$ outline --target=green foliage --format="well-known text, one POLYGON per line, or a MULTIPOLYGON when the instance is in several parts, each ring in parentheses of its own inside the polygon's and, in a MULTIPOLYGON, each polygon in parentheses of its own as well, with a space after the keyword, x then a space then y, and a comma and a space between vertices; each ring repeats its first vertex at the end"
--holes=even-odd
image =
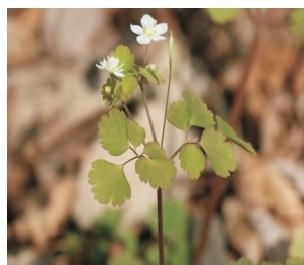
POLYGON ((160 147, 160 145, 158 143, 154 142, 148 142, 144 147, 144 154, 151 158, 159 158, 161 159, 166 158, 166 153, 164 149, 160 147))
POLYGON ((246 142, 237 136, 237 135, 233 128, 226 122, 220 117, 216 115, 216 117, 217 129, 222 132, 224 136, 225 136, 230 140, 231 140, 241 147, 247 151, 252 154, 256 154, 255 150, 254 149, 250 143, 246 142))
POLYGON ((225 137, 221 132, 216 130, 212 127, 213 128, 208 128, 204 130, 200 143, 206 153, 212 167, 216 174, 223 177, 227 177, 230 176, 230 172, 233 172, 236 168, 236 159, 233 147, 230 143, 225 142, 225 137))
POLYGON ((104 204, 108 203, 112 203, 113 206, 121 205, 126 199, 130 198, 130 187, 128 182, 124 174, 122 166, 113 164, 104 160, 97 160, 92 163, 92 168, 89 174, 89 182, 92 186, 92 191, 95 197, 99 202, 104 204))
POLYGON ((211 19, 214 23, 223 24, 228 23, 226 22, 231 22, 235 20, 239 13, 239 9, 231 8, 208 8, 207 11, 211 19))
POLYGON ((135 169, 140 178, 143 182, 148 183, 155 188, 168 188, 174 179, 176 174, 176 170, 173 161, 167 158, 166 159, 165 151, 159 144, 152 142, 145 144, 143 153, 149 157, 142 157, 137 160, 135 164, 135 169))
POLYGON ((116 109, 112 109, 108 115, 103 115, 98 125, 98 134, 100 138, 101 142, 103 148, 107 150, 110 154, 115 156, 120 155, 128 149, 129 145, 128 141, 127 124, 127 118, 123 112, 116 109))
POLYGON ((115 51, 113 51, 111 55, 118 59, 119 59, 119 61, 122 65, 122 67, 124 74, 128 73, 132 71, 133 71, 134 65, 134 60, 135 62, 134 56, 128 47, 123 45, 120 45, 116 47, 115 51))
POLYGON ((173 103, 169 106, 167 117, 169 122, 176 127, 180 129, 185 130, 189 127, 190 117, 190 112, 187 105, 185 101, 177 101, 173 103))
POLYGON ((143 128, 138 125, 135 121, 128 120, 126 116, 123 112, 116 109, 112 109, 107 115, 103 115, 98 125, 98 133, 101 143, 102 147, 108 151, 111 155, 115 156, 120 155, 128 150, 129 146, 129 142, 136 147, 142 143, 143 143, 145 136, 145 132, 143 128))
POLYGON ((120 88, 119 95, 120 100, 125 101, 127 101, 130 97, 132 93, 133 93, 137 86, 137 80, 135 76, 131 74, 126 74, 121 80, 121 84, 120 88))
POLYGON ((193 96, 190 91, 186 90, 185 90, 183 94, 183 96, 190 113, 190 125, 205 128, 212 126, 215 122, 214 121, 212 112, 208 110, 207 106, 201 99, 193 97, 193 96))
POLYGON ((191 179, 195 180, 199 178, 204 168, 205 164, 205 157, 203 153, 199 147, 195 145, 191 144, 186 144, 181 150, 179 157, 181 164, 181 166, 189 176, 191 179))
POLYGON ((190 91, 185 90, 183 94, 184 101, 178 101, 173 103, 169 106, 168 115, 168 120, 171 124, 180 129, 186 130, 190 125, 205 128, 209 127, 214 125, 214 121, 212 112, 208 110, 207 105, 198 98, 193 97, 190 91))
POLYGON ((163 77, 162 77, 157 68, 154 64, 149 64, 144 67, 140 67, 139 70, 139 74, 143 77, 146 82, 151 84, 156 85, 163 83, 164 81, 163 77))
POLYGON ((292 12, 291 19, 291 25, 293 33, 299 37, 303 39, 304 39, 304 9, 296 9, 292 12))
POLYGON ((137 122, 130 120, 128 120, 127 126, 129 142, 131 143, 133 147, 137 147, 144 142, 145 136, 145 130, 141 127, 139 126, 137 122))

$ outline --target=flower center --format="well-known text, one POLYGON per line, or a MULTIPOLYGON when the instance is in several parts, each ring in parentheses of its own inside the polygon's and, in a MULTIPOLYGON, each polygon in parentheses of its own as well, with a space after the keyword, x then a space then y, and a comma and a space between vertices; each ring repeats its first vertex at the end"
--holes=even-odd
POLYGON ((152 37, 156 34, 156 31, 154 27, 144 27, 143 32, 145 36, 146 34, 146 36, 151 38, 152 37))

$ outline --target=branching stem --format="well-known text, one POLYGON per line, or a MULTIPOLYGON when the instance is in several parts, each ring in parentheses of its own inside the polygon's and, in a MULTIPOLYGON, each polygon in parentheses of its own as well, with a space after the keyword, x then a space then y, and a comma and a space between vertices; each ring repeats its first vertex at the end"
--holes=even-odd
POLYGON ((133 160, 141 157, 143 155, 137 155, 129 159, 122 164, 122 166, 124 166, 133 160))
POLYGON ((121 101, 123 106, 123 108, 125 111, 129 119, 132 119, 130 120, 134 121, 134 119, 127 105, 124 101, 121 101))

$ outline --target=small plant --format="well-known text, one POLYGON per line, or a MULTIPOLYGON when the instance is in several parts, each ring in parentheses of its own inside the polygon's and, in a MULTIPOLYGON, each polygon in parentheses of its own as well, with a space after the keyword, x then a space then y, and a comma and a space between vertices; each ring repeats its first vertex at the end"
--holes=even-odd
MULTIPOLYGON (((232 143, 236 144, 250 153, 255 154, 253 147, 248 143, 239 138, 231 126, 220 117, 212 113, 201 99, 192 95, 188 90, 184 91, 182 100, 176 101, 169 105, 173 60, 173 52, 174 40, 171 33, 168 39, 168 56, 169 72, 167 92, 164 110, 161 139, 157 138, 156 131, 145 96, 145 85, 158 85, 165 81, 154 64, 136 64, 134 56, 127 46, 120 45, 104 60, 97 67, 109 73, 108 79, 102 87, 102 97, 111 108, 108 114, 102 116, 98 126, 98 134, 102 147, 114 156, 118 156, 130 150, 135 154, 122 164, 117 164, 101 159, 92 162, 92 168, 89 173, 89 181, 96 199, 101 203, 105 204, 110 203, 114 206, 118 206, 131 197, 131 189, 124 171, 124 167, 127 163, 135 162, 135 170, 140 180, 157 189, 158 199, 158 225, 159 259, 160 265, 165 265, 164 256, 162 198, 162 189, 168 189, 175 179, 176 173, 174 158, 178 156, 183 169, 192 180, 196 180, 201 176, 207 160, 217 175, 225 178, 230 176, 231 172, 236 171, 236 158, 232 143), (127 107, 126 103, 137 88, 139 89, 153 139, 146 139, 146 128, 141 127, 134 119, 127 107), (163 147, 167 120, 175 127, 185 132, 185 139, 172 154, 168 154, 163 147), (189 139, 189 133, 192 127, 198 127, 202 129, 201 137, 197 139, 189 139), (141 145, 143 152, 137 151, 141 145)), ((158 24, 156 20, 146 13, 141 19, 141 26, 131 24, 130 29, 137 35, 136 39, 138 43, 145 46, 145 54, 149 45, 153 41, 160 41, 166 39, 164 35, 168 30, 167 22, 158 24)))

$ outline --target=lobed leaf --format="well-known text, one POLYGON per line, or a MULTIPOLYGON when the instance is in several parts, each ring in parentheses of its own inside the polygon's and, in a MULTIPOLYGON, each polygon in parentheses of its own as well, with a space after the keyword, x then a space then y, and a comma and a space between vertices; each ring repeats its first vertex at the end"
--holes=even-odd
POLYGON ((186 101, 175 101, 177 102, 173 102, 169 107, 167 115, 167 118, 170 123, 176 127, 180 129, 185 130, 189 127, 190 119, 190 113, 188 107, 185 102, 186 101))
POLYGON ((209 127, 214 125, 215 123, 212 112, 208 110, 207 106, 201 99, 193 97, 190 91, 186 90, 183 92, 184 101, 178 101, 174 102, 169 106, 168 113, 167 117, 169 122, 176 127, 180 129, 186 130, 190 125, 205 128, 209 127))
POLYGON ((105 160, 97 160, 92 163, 92 168, 89 173, 89 182, 92 186, 92 191, 97 201, 103 204, 111 203, 114 206, 121 205, 126 199, 130 198, 130 187, 128 182, 124 174, 122 166, 113 164, 105 160))
POLYGON ((137 86, 137 80, 135 76, 131 74, 127 74, 121 79, 120 90, 119 96, 120 100, 125 101, 127 101, 130 97, 132 93, 133 93, 137 86))
POLYGON ((255 150, 254 149, 251 144, 245 141, 238 137, 236 133, 232 127, 220 117, 216 115, 216 117, 217 129, 222 132, 224 136, 231 140, 244 149, 248 152, 252 154, 256 154, 255 150))
POLYGON ((189 110, 191 118, 190 119, 190 125, 195 126, 206 128, 214 125, 215 123, 214 121, 212 112, 208 110, 207 105, 203 103, 201 99, 193 97, 190 91, 186 90, 185 90, 183 94, 184 99, 189 110))
POLYGON ((160 145, 158 143, 154 142, 147 142, 149 143, 145 144, 143 152, 145 154, 149 157, 152 158, 166 158, 166 153, 164 149, 160 147, 160 145))
POLYGON ((212 127, 213 128, 206 128, 203 133, 201 139, 200 143, 206 153, 212 168, 218 176, 226 177, 230 176, 230 172, 235 171, 236 167, 236 159, 233 147, 230 143, 226 143, 224 135, 219 131, 212 127))
POLYGON ((154 142, 150 142, 145 145, 143 153, 149 157, 142 157, 137 160, 135 164, 135 170, 139 177, 143 182, 148 183, 154 188, 168 188, 172 182, 176 174, 176 170, 173 161, 167 158, 166 159, 165 149, 161 148, 159 144, 154 142))
POLYGON ((137 122, 130 120, 128 120, 128 138, 131 144, 135 147, 136 147, 143 143, 145 138, 145 132, 144 128, 140 127, 137 122))
POLYGON ((195 180, 199 178, 204 168, 205 164, 205 157, 201 149, 195 145, 191 144, 186 144, 181 150, 179 155, 180 163, 181 161, 181 166, 189 176, 191 179, 195 180))
POLYGON ((129 149, 129 142, 135 147, 139 146, 144 140, 145 136, 145 132, 143 128, 139 126, 137 122, 128 120, 125 114, 117 109, 112 109, 107 115, 103 115, 98 125, 98 133, 101 143, 102 147, 108 151, 111 155, 116 156, 120 155, 129 149))
POLYGON ((134 67, 134 60, 135 62, 134 56, 128 47, 124 45, 120 45, 116 47, 115 51, 113 51, 111 55, 115 57, 119 60, 122 65, 123 71, 125 74, 132 71, 134 67))
POLYGON ((115 156, 120 155, 126 151, 129 147, 127 130, 127 118, 123 112, 116 109, 112 109, 108 115, 103 115, 98 125, 98 134, 100 138, 102 147, 107 150, 110 154, 115 156))

